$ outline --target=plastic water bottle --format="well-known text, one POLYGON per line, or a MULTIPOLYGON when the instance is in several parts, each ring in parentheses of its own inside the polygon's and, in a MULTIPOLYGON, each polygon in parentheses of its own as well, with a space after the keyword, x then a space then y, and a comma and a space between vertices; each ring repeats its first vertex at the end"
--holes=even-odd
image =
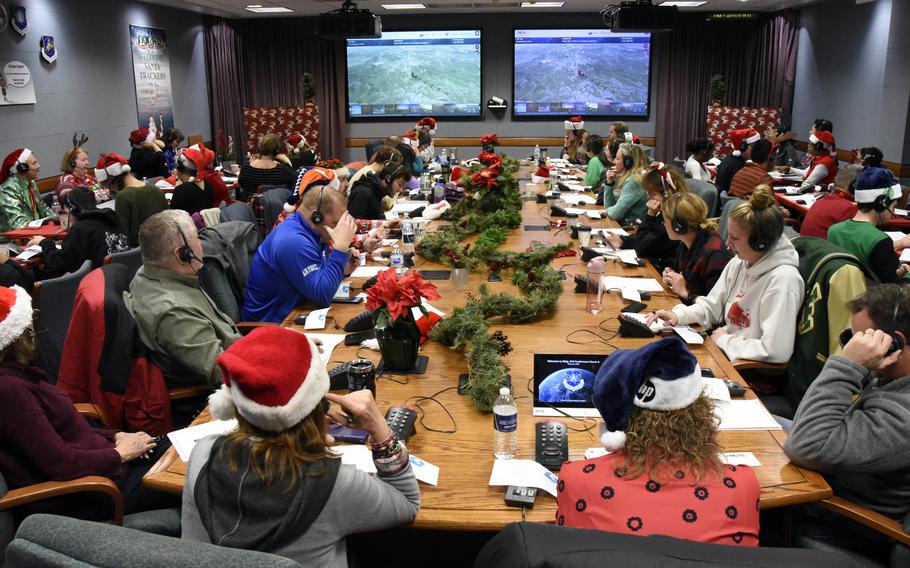
POLYGON ((409 218, 409 214, 406 211, 401 222, 402 240, 402 251, 405 253, 410 253, 414 252, 414 247, 415 237, 413 223, 409 218))
POLYGON ((539 163, 541 154, 540 146, 536 144, 534 151, 534 156, 533 154, 534 159, 534 163, 537 164, 539 163))
POLYGON ((390 257, 390 267, 395 270, 396 274, 400 276, 405 274, 406 270, 404 263, 404 256, 398 244, 396 243, 392 246, 392 251, 390 257))
POLYGON ((498 398, 493 408, 494 416, 494 454, 497 459, 510 459, 514 457, 518 449, 517 426, 517 409, 508 387, 502 387, 498 398))
POLYGON ((443 148, 440 154, 440 159, 441 163, 447 163, 449 162, 448 157, 448 150, 445 148, 443 148))
POLYGON ((433 202, 438 203, 442 202, 445 198, 445 194, 446 184, 444 178, 435 183, 433 191, 433 202))
POLYGON ((50 208, 53 213, 55 217, 60 215, 62 208, 60 203, 56 195, 57 194, 52 194, 52 200, 50 208))
POLYGON ((587 263, 587 283, 586 306, 586 312, 593 314, 598 314, 601 310, 601 301, 603 289, 602 281, 605 270, 605 262, 603 257, 596 257, 587 263))
POLYGON ((557 192, 558 190, 558 173, 555 167, 549 170, 549 181, 550 191, 557 192))

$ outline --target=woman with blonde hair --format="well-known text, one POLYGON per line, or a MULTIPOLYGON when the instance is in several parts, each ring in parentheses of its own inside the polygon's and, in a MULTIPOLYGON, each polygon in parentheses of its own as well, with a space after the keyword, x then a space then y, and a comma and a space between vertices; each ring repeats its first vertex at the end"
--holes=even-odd
POLYGON ((661 206, 669 196, 688 191, 686 182, 675 168, 667 167, 663 162, 653 162, 643 171, 641 184, 647 195, 646 207, 647 213, 635 234, 623 236, 608 233, 605 238, 614 248, 634 249, 638 257, 647 259, 659 270, 671 265, 676 258, 678 243, 670 238, 664 222, 661 206))
POLYGON ((557 525, 639 535, 657 534, 709 543, 749 546, 758 546, 760 488, 754 472, 747 466, 722 464, 719 459, 720 445, 717 439, 717 425, 712 401, 704 395, 700 370, 695 358, 682 341, 675 337, 668 337, 639 348, 615 350, 603 364, 594 379, 592 401, 603 419, 600 442, 611 453, 600 457, 562 464, 557 485, 557 525))
POLYGON ((686 305, 692 304, 696 297, 705 295, 713 288, 726 265, 733 256, 721 240, 717 232, 717 224, 707 218, 708 211, 707 205, 701 197, 691 193, 671 195, 662 205, 663 222, 669 239, 680 243, 673 267, 666 267, 663 272, 663 279, 686 305))
POLYGON ((87 151, 80 145, 76 145, 66 152, 63 157, 60 168, 63 175, 59 177, 55 192, 59 200, 63 200, 69 189, 78 186, 83 186, 93 190, 98 187, 98 182, 90 173, 92 170, 92 166, 89 160, 87 151))
POLYGON ((733 209, 729 220, 727 245, 736 256, 728 262, 717 282, 706 295, 695 298, 692 305, 679 304, 670 311, 660 309, 649 316, 648 324, 659 318, 673 325, 701 324, 705 329, 714 329, 711 337, 729 359, 749 359, 774 363, 788 362, 793 352, 798 312, 804 296, 804 282, 799 271, 799 259, 795 249, 783 232, 784 221, 768 185, 759 185, 748 200, 733 209))
POLYGON ((639 220, 644 219, 647 211, 646 203, 648 198, 646 193, 641 186, 642 173, 644 169, 648 167, 649 161, 639 145, 631 143, 620 143, 614 154, 613 166, 606 172, 606 181, 599 200, 606 208, 607 216, 617 221, 622 225, 630 225, 639 220))
POLYGON ((276 326, 259 328, 235 342, 216 359, 225 382, 210 398, 211 415, 220 419, 237 418, 237 431, 198 440, 187 466, 182 512, 182 538, 285 556, 305 567, 347 568, 346 535, 384 529, 413 521, 420 504, 420 494, 405 446, 390 429, 368 389, 341 396, 329 392, 329 379, 316 345, 302 333, 276 326), (372 476, 352 466, 341 464, 340 455, 331 452, 326 420, 366 432, 377 476, 372 476), (341 409, 324 410, 330 400, 341 409))

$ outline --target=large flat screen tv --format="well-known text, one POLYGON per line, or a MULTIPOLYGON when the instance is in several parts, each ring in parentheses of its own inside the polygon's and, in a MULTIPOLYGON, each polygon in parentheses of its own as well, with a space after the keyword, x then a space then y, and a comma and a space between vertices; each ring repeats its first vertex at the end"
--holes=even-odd
POLYGON ((440 30, 436 31, 407 31, 383 32, 381 39, 347 39, 347 114, 350 119, 367 119, 432 116, 438 118, 467 117, 481 117, 481 30, 440 30))
POLYGON ((631 117, 647 117, 649 112, 650 56, 650 33, 613 33, 605 29, 559 29, 543 30, 515 29, 514 35, 513 116, 518 117, 543 117, 573 115, 631 117))

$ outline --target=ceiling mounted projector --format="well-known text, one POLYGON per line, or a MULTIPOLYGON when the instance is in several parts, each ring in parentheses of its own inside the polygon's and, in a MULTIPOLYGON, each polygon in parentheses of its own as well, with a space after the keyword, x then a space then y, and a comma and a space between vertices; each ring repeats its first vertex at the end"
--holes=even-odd
POLYGON ((665 32, 673 29, 678 11, 678 7, 663 7, 653 6, 650 0, 642 0, 638 1, 625 1, 618 5, 608 5, 600 13, 606 26, 613 32, 665 32))
POLYGON ((343 3, 341 8, 317 16, 316 34, 322 37, 332 39, 367 38, 380 38, 382 34, 382 26, 380 17, 372 13, 368 10, 358 9, 353 1, 348 0, 343 3))

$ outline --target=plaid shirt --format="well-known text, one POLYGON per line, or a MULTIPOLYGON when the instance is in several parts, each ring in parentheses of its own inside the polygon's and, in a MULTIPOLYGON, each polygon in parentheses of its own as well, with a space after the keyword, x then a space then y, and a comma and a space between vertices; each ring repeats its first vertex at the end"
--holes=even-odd
POLYGON ((690 249, 680 245, 677 251, 676 263, 677 271, 685 277, 688 297, 683 299, 687 305, 692 304, 696 297, 707 295, 716 283, 728 262, 733 256, 716 233, 700 230, 690 249))

